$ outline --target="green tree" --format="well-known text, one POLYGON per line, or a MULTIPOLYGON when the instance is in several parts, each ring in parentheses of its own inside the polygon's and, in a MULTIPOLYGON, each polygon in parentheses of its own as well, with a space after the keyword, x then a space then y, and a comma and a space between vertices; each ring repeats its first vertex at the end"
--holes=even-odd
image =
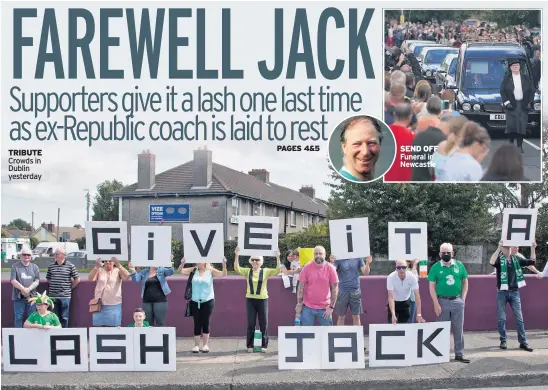
POLYGON ((30 239, 30 249, 34 249, 40 242, 36 237, 32 237, 28 238, 30 239))
POLYGON ((119 221, 118 212, 119 199, 111 197, 113 193, 122 189, 124 184, 114 179, 113 181, 108 180, 101 183, 97 187, 97 193, 93 202, 92 208, 93 212, 92 221, 119 221))
POLYGON ((373 253, 386 253, 388 245, 388 222, 414 221, 428 223, 429 248, 434 252, 444 241, 460 245, 467 245, 494 239, 496 219, 489 213, 489 204, 483 200, 489 197, 489 191, 483 185, 465 184, 422 185, 414 184, 386 184, 378 181, 364 185, 344 182, 334 171, 332 176, 334 183, 327 183, 332 186, 331 197, 328 203, 328 219, 338 219, 360 217, 368 217, 369 223, 371 249, 373 253))
POLYGON ((76 243, 77 243, 81 251, 82 250, 86 247, 86 237, 85 236, 78 238, 72 241, 76 243))
POLYGON ((27 231, 31 231, 32 229, 32 225, 26 221, 20 218, 18 218, 13 220, 8 224, 7 228, 10 229, 17 229, 27 231))

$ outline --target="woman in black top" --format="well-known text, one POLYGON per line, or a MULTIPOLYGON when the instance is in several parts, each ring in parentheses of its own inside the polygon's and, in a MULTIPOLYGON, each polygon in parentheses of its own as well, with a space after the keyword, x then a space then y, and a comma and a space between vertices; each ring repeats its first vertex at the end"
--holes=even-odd
POLYGON ((145 312, 146 318, 151 326, 165 326, 165 320, 168 306, 167 295, 171 292, 167 282, 166 277, 173 275, 174 271, 174 267, 148 267, 137 272, 130 261, 128 267, 130 271, 130 275, 133 281, 142 283, 142 307, 145 312))
POLYGON ((510 143, 513 144, 516 138, 518 148, 524 153, 522 145, 524 136, 526 135, 528 120, 528 112, 530 107, 534 100, 535 89, 531 78, 524 74, 521 70, 520 58, 508 59, 508 70, 504 77, 500 88, 500 92, 506 114, 506 126, 505 133, 509 135, 510 143))

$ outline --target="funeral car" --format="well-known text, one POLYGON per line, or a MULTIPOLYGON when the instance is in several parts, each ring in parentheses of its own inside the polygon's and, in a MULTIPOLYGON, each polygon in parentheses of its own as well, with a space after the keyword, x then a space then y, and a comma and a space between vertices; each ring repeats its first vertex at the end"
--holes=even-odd
MULTIPOLYGON (((518 43, 510 42, 467 42, 460 47, 456 66, 455 83, 451 88, 456 94, 455 109, 468 118, 482 125, 492 134, 504 132, 506 124, 506 117, 503 109, 500 88, 502 81, 507 70, 507 60, 511 58, 520 58, 522 72, 531 78, 532 70, 530 61, 525 51, 518 43)), ((541 97, 538 84, 534 86, 536 91, 533 103, 528 116, 528 129, 535 134, 540 134, 541 97)))
POLYGON ((455 86, 455 78, 456 68, 458 56, 458 52, 456 53, 451 53, 447 55, 440 66, 435 74, 436 90, 440 91, 447 88, 448 86, 453 87, 455 86))
POLYGON ((420 64, 423 78, 434 84, 436 80, 435 75, 441 65, 448 54, 458 53, 458 48, 455 48, 443 46, 425 46, 422 50, 417 58, 420 64))

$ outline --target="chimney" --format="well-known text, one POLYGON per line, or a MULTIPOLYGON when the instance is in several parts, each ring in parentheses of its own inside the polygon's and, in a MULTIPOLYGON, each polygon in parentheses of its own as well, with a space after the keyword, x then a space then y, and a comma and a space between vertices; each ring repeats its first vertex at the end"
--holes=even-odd
POLYGON ((138 184, 137 189, 142 190, 148 190, 153 188, 155 184, 155 155, 151 154, 150 150, 145 150, 140 154, 138 156, 138 184))
POLYGON ((202 149, 198 148, 197 150, 194 150, 194 165, 193 188, 207 188, 211 184, 212 176, 212 152, 205 147, 202 149))
POLYGON ((263 169, 254 169, 247 173, 252 176, 266 183, 269 183, 269 173, 267 170, 263 169))
POLYGON ((47 230, 52 233, 54 233, 55 229, 55 223, 54 225, 51 221, 47 226, 47 230))
POLYGON ((44 221, 41 225, 42 228, 47 229, 48 229, 48 227, 46 223, 44 221))
POLYGON ((313 186, 310 186, 306 185, 308 186, 302 186, 299 192, 313 199, 315 198, 315 188, 314 190, 313 186))

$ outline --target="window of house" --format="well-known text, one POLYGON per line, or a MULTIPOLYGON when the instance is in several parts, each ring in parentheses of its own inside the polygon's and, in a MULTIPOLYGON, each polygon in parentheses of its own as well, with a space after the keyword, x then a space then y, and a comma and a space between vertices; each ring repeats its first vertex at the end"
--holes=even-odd
POLYGON ((233 216, 237 216, 240 215, 240 205, 239 200, 238 198, 234 198, 233 200, 232 198, 232 214, 233 216))
POLYGON ((308 219, 307 214, 303 213, 302 214, 302 225, 304 228, 308 227, 308 219))
POLYGON ((264 203, 259 203, 259 210, 258 215, 261 216, 265 216, 266 208, 264 203))
POLYGON ((279 217, 279 211, 278 207, 274 206, 273 207, 273 216, 278 217, 279 217))
POLYGON ((307 216, 309 217, 309 225, 315 224, 314 223, 313 216, 311 215, 307 216))
POLYGON ((292 226, 296 226, 297 224, 297 220, 295 211, 291 211, 290 214, 290 225, 292 226))

